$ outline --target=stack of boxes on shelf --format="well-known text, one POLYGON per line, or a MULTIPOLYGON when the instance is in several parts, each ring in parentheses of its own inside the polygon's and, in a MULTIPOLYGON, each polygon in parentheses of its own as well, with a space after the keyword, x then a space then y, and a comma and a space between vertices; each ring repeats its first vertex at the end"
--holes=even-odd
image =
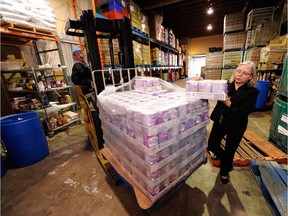
POLYGON ((143 61, 142 54, 141 45, 142 44, 136 41, 131 42, 133 43, 133 50, 134 64, 138 65, 142 65, 143 61))
MULTIPOLYGON (((225 15, 224 22, 224 49, 223 58, 222 79, 229 79, 234 70, 240 62, 247 61, 252 61, 256 63, 259 71, 276 70, 281 69, 286 51, 286 46, 287 36, 279 37, 281 18, 281 13, 275 13, 276 7, 267 7, 263 8, 253 9, 248 13, 246 23, 246 32, 243 31, 244 17, 242 13, 236 13, 225 15)), ((266 73, 258 73, 258 80, 264 80, 268 79, 270 72, 266 73)), ((284 6, 282 10, 286 10, 284 6)))
POLYGON ((243 60, 246 61, 252 61, 257 65, 259 64, 260 58, 260 52, 261 48, 256 46, 253 46, 252 39, 252 31, 247 31, 246 41, 245 46, 245 50, 243 60))
MULTIPOLYGON (((282 37, 283 41, 279 45, 279 47, 275 46, 277 45, 272 43, 266 47, 261 48, 260 53, 260 62, 258 66, 258 69, 261 70, 275 70, 282 69, 282 67, 284 60, 286 52, 287 52, 286 45, 284 47, 280 46, 284 43, 284 41, 287 41, 286 36, 282 37)), ((282 38, 281 37, 277 37, 280 38, 282 38)))
POLYGON ((164 65, 164 51, 162 51, 157 47, 155 47, 151 49, 151 54, 152 66, 157 66, 164 65))
POLYGON ((176 39, 175 35, 172 30, 173 29, 169 29, 168 32, 168 43, 166 43, 172 47, 176 47, 176 39))
POLYGON ((135 65, 140 66, 144 66, 151 65, 151 55, 150 48, 149 44, 139 43, 141 42, 136 41, 132 41, 133 45, 133 51, 134 61, 135 65))
POLYGON ((161 50, 157 47, 153 48, 151 50, 152 56, 151 54, 152 62, 152 66, 174 66, 178 65, 178 56, 172 53, 167 51, 163 51, 161 50))
POLYGON ((167 51, 163 51, 161 50, 157 47, 153 48, 151 50, 152 55, 151 56, 152 62, 152 66, 177 66, 178 64, 178 57, 177 55, 167 51))
POLYGON ((240 12, 241 13, 234 13, 225 15, 224 20, 224 39, 223 43, 224 47, 223 60, 222 79, 226 79, 226 80, 230 78, 234 70, 239 64, 242 60, 243 55, 243 51, 245 43, 246 34, 244 31, 244 14, 240 12))
POLYGON ((269 80, 271 85, 270 98, 270 104, 272 104, 277 90, 279 85, 279 81, 281 78, 281 72, 283 65, 285 55, 287 52, 287 35, 279 36, 280 28, 282 20, 282 13, 285 14, 286 7, 284 6, 283 8, 279 7, 278 8, 274 7, 260 8, 251 10, 247 17, 246 28, 247 34, 245 50, 244 60, 250 60, 255 62, 258 66, 258 80, 269 80), (283 10, 283 11, 279 13, 279 10, 283 10))
POLYGON ((279 30, 280 22, 273 20, 274 12, 274 7, 263 8, 255 9, 251 10, 247 16, 246 27, 247 35, 246 39, 244 59, 245 61, 249 60, 255 62, 259 66, 260 60, 260 56, 261 48, 267 45, 271 39, 275 38, 279 34, 279 30))
POLYGON ((172 29, 166 28, 162 25, 163 20, 163 16, 160 15, 155 13, 155 14, 149 17, 150 34, 152 38, 162 42, 173 48, 177 49, 181 48, 179 46, 179 41, 174 34, 172 29))
POLYGON ((208 114, 209 107, 207 101, 198 99, 194 97, 187 97, 182 90, 178 90, 172 85, 163 81, 158 78, 144 77, 137 77, 125 86, 119 87, 117 91, 113 93, 108 93, 102 92, 98 98, 100 115, 104 132, 105 146, 118 164, 131 178, 139 187, 145 195, 153 201, 157 200, 170 190, 205 161, 205 153, 207 134, 206 125, 209 123, 208 114))
POLYGON ((130 18, 130 14, 128 9, 129 7, 129 1, 127 0, 96 0, 96 2, 95 4, 97 8, 97 13, 112 20, 115 19, 121 19, 125 16, 129 18, 130 18))
POLYGON ((149 45, 147 45, 142 43, 136 42, 138 41, 133 41, 133 49, 134 63, 137 65, 151 65, 151 54, 149 45))
POLYGON ((217 49, 215 52, 211 50, 208 51, 212 51, 206 54, 205 74, 205 79, 216 80, 222 79, 221 78, 221 71, 223 58, 222 51, 217 49))
MULTIPOLYGON (((137 39, 133 40, 133 52, 134 62, 136 66, 152 66, 156 67, 161 66, 169 66, 167 67, 182 65, 182 61, 179 60, 178 54, 175 49, 181 52, 181 48, 178 40, 172 30, 162 26, 163 17, 158 14, 149 15, 149 20, 140 7, 131 0, 129 5, 131 16, 131 23, 133 32, 138 36, 141 35, 137 39)), ((97 12, 105 16, 105 10, 108 6, 108 10, 119 11, 122 6, 122 8, 127 5, 127 1, 122 2, 120 4, 119 0, 98 0, 97 12)), ((100 45, 99 49, 101 54, 101 59, 102 65, 107 66, 111 65, 108 39, 98 39, 100 45)), ((118 54, 119 48, 118 41, 113 40, 114 60, 116 66, 119 62, 118 54)), ((168 70, 175 70, 170 68, 162 68, 161 73, 169 72, 168 70)), ((172 71, 170 76, 179 77, 179 74, 173 75, 174 71, 172 71)), ((166 76, 168 81, 169 74, 167 73, 166 76)), ((108 16, 107 15, 108 19, 114 19, 108 16)), ((118 19, 123 19, 119 15, 118 19)), ((175 80, 172 77, 170 80, 175 80)))
MULTIPOLYGON (((130 5, 131 19, 131 24, 134 29, 148 36, 150 32, 148 22, 148 16, 144 15, 140 7, 132 1, 131 1, 130 5)), ((151 65, 151 55, 150 48, 148 44, 139 43, 138 41, 133 41, 133 47, 134 63, 137 65, 151 65)))
POLYGON ((150 36, 154 39, 158 40, 159 41, 165 42, 165 28, 162 26, 163 18, 162 16, 158 14, 154 14, 154 15, 149 17, 149 18, 150 36))
POLYGON ((151 53, 149 45, 143 44, 141 44, 141 48, 142 52, 141 51, 143 60, 143 65, 151 65, 151 53))
POLYGON ((251 10, 247 16, 246 27, 246 31, 251 32, 253 36, 252 35, 253 40, 251 41, 251 45, 254 46, 266 45, 266 43, 279 34, 279 24, 281 24, 277 21, 273 21, 274 12, 275 8, 273 7, 267 7, 265 8, 260 8, 251 10))
MULTIPOLYGON (((99 48, 101 63, 104 67, 107 66, 111 66, 110 50, 109 43, 109 39, 101 38, 99 39, 98 40, 99 48)), ((119 55, 118 57, 119 51, 119 43, 117 39, 113 39, 112 41, 113 49, 113 53, 114 65, 119 65, 119 55)))
POLYGON ((140 30, 144 33, 148 35, 149 35, 149 30, 148 17, 145 15, 143 13, 140 7, 132 1, 131 0, 130 5, 131 21, 131 25, 136 28, 140 30))

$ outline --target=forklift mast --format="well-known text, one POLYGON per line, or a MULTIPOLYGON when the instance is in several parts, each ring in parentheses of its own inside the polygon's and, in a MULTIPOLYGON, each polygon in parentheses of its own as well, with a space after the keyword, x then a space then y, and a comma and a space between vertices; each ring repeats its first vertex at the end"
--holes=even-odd
MULTIPOLYGON (((134 65, 131 24, 128 18, 112 20, 99 18, 95 17, 92 10, 85 10, 80 17, 80 20, 74 20, 68 19, 66 24, 65 29, 67 35, 76 36, 85 38, 85 42, 88 48, 87 53, 88 60, 91 64, 93 81, 96 86, 96 94, 100 94, 105 88, 107 79, 101 64, 99 48, 97 38, 104 38, 109 39, 110 56, 112 69, 115 69, 113 47, 112 40, 116 37, 118 37, 119 47, 120 52, 119 61, 123 69, 130 68, 127 70, 123 70, 123 74, 121 71, 121 77, 125 83, 135 76, 135 70, 129 70, 134 67, 134 65), (101 34, 97 34, 97 32, 101 32, 101 34)), ((77 87, 80 104, 84 112, 86 131, 91 144, 96 152, 98 160, 109 178, 116 186, 122 182, 118 175, 108 160, 104 157, 100 151, 103 147, 104 142, 102 129, 101 128, 101 121, 99 117, 99 110, 96 103, 94 103, 94 111, 89 110, 88 99, 77 87)), ((112 76, 116 83, 121 83, 116 70, 112 70, 112 76)))
MULTIPOLYGON (((118 19, 112 20, 99 18, 95 17, 92 10, 84 10, 81 15, 79 20, 74 20, 68 19, 65 27, 65 31, 67 35, 84 37, 88 47, 88 59, 91 63, 91 67, 92 71, 97 70, 101 70, 102 68, 98 43, 96 38, 108 38, 109 40, 110 56, 112 64, 111 66, 114 70, 114 61, 113 54, 112 37, 118 36, 119 45, 120 53, 119 59, 121 64, 123 68, 133 68, 134 66, 133 50, 132 39, 132 33, 130 20, 126 16, 122 19, 118 19), (109 33, 107 35, 100 35, 95 32, 109 33)), ((95 80, 97 88, 97 94, 101 93, 104 89, 103 76, 101 72, 95 74, 95 80)), ((127 78, 127 74, 123 73, 124 80, 128 80, 127 78)), ((131 73, 131 78, 135 77, 135 73, 131 73)))

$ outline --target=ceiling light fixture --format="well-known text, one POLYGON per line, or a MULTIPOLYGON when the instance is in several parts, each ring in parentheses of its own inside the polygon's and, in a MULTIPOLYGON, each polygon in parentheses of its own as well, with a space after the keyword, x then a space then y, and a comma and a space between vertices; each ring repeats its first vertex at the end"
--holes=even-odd
POLYGON ((207 14, 211 15, 214 11, 212 7, 209 7, 207 11, 207 14))
POLYGON ((207 27, 207 31, 208 29, 209 31, 213 29, 211 28, 213 28, 211 24, 210 23, 207 27))

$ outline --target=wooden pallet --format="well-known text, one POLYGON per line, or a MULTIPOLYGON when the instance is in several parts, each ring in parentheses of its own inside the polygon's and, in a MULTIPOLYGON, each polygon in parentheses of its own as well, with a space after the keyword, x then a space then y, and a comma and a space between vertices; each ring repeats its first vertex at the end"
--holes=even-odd
MULTIPOLYGON (((249 130, 247 130, 244 134, 244 135, 236 152, 234 156, 233 165, 238 166, 249 166, 251 160, 253 160, 257 159, 263 161, 274 161, 280 164, 288 164, 288 155, 286 154, 271 143, 258 136, 258 135, 253 132, 249 130)), ((222 147, 225 148, 225 141, 223 138, 222 143, 222 147)), ((208 153, 208 157, 211 162, 211 158, 208 153)))
POLYGON ((207 162, 206 158, 202 161, 197 164, 194 168, 190 170, 185 172, 182 176, 177 178, 179 179, 173 182, 167 187, 160 192, 162 193, 161 197, 155 197, 155 200, 151 200, 151 198, 147 196, 132 177, 131 178, 132 175, 127 173, 122 167, 120 162, 115 159, 107 148, 103 147, 100 151, 108 161, 109 161, 116 171, 125 184, 125 185, 134 190, 136 199, 137 199, 138 204, 143 210, 147 210, 147 212, 149 215, 164 202, 168 199, 179 190, 182 185, 184 184, 191 174, 195 172, 198 168, 207 162))
POLYGON ((286 154, 271 143, 258 136, 258 135, 253 132, 249 130, 248 129, 245 133, 237 150, 234 157, 234 165, 243 166, 249 166, 251 160, 255 159, 262 160, 271 161, 275 161, 281 164, 287 164, 288 158, 287 154, 286 154))
POLYGON ((268 161, 252 160, 250 164, 250 168, 254 177, 262 192, 273 215, 287 215, 287 198, 288 194, 287 189, 287 168, 280 164, 274 161, 268 161))
POLYGON ((59 42, 59 38, 54 34, 54 32, 44 29, 26 25, 22 24, 17 24, 5 22, 2 22, 1 25, 0 29, 0 33, 4 35, 9 35, 18 36, 22 38, 37 39, 50 40, 54 41, 59 42))
POLYGON ((35 33, 44 35, 53 36, 54 36, 54 33, 48 30, 43 29, 31 26, 21 24, 7 23, 1 26, 4 26, 11 30, 14 30, 27 31, 31 33, 35 33))

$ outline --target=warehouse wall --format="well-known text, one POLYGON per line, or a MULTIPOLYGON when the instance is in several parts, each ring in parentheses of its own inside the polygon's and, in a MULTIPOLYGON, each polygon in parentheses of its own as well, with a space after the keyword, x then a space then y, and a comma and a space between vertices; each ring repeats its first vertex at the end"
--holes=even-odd
MULTIPOLYGON (((50 8, 51 6, 54 10, 54 14, 56 15, 56 19, 57 33, 61 39, 68 39, 65 33, 65 25, 68 18, 73 19, 75 19, 72 6, 72 0, 47 0, 48 3, 49 1, 50 8)), ((79 6, 78 11, 77 9, 78 19, 82 12, 80 11, 84 10, 91 9, 91 1, 87 0, 81 0, 76 1, 79 6)), ((78 37, 74 37, 74 39, 76 38, 78 37)))
POLYGON ((215 35, 211 36, 197 38, 193 38, 187 41, 187 51, 191 57, 192 54, 193 55, 200 55, 208 53, 210 47, 223 47, 223 35, 215 35))

